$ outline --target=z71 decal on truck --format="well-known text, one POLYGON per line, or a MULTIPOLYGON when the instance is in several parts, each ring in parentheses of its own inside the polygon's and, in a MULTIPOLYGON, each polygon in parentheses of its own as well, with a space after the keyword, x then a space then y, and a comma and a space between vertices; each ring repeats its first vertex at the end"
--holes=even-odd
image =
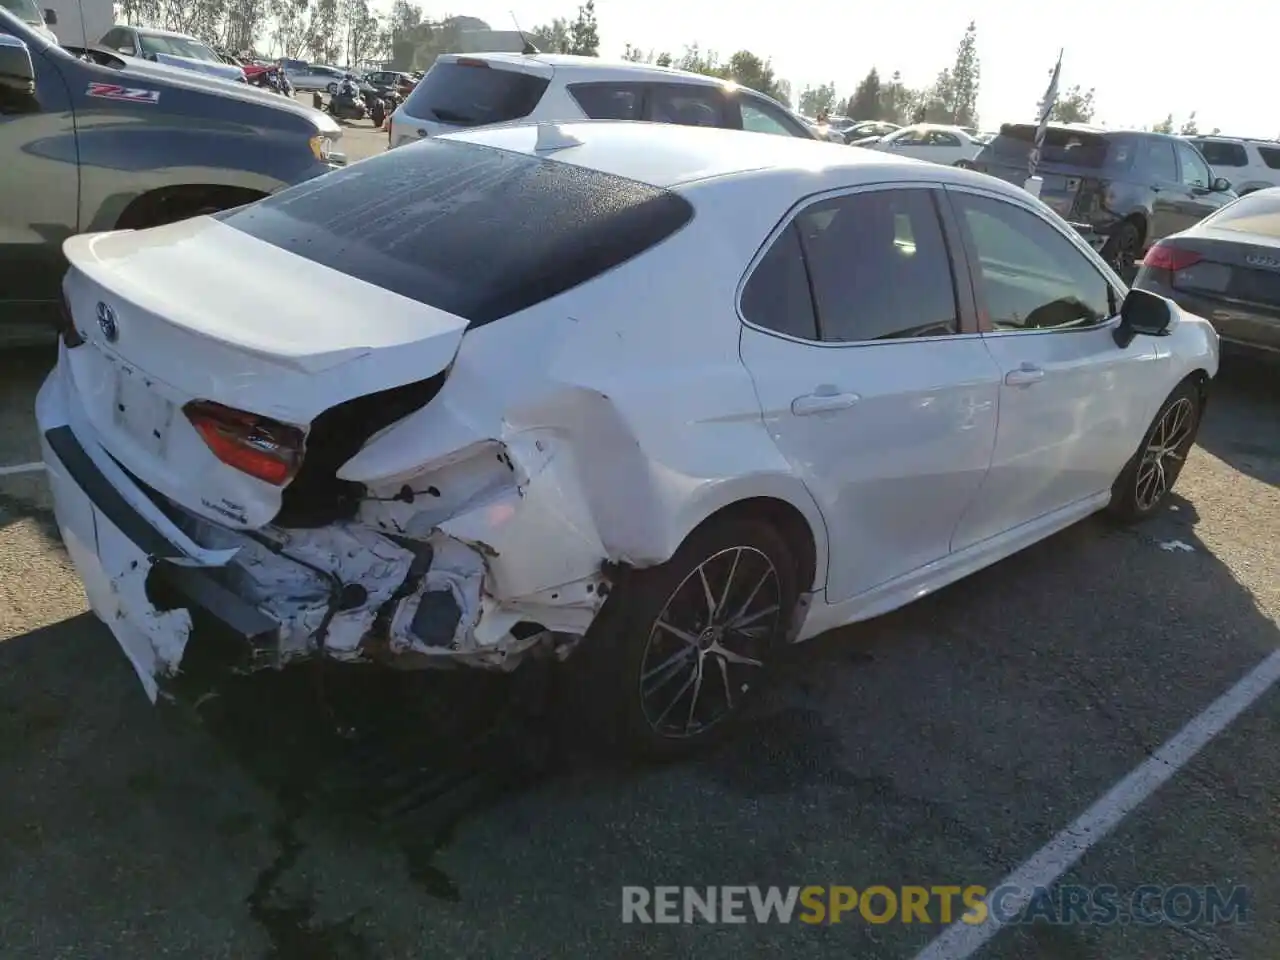
POLYGON ((90 82, 86 92, 87 96, 96 98, 129 102, 155 104, 159 102, 160 96, 160 90, 141 88, 133 88, 120 85, 101 82, 90 82))

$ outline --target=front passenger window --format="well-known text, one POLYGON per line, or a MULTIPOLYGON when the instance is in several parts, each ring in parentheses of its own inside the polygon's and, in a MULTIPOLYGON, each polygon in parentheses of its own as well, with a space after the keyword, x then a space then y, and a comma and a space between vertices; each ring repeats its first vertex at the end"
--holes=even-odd
POLYGON ((1105 277, 1074 244, 1037 215, 1008 202, 966 193, 955 193, 955 197, 969 241, 979 265, 977 280, 979 300, 995 331, 1089 327, 1105 320, 1113 314, 1111 288, 1105 277))

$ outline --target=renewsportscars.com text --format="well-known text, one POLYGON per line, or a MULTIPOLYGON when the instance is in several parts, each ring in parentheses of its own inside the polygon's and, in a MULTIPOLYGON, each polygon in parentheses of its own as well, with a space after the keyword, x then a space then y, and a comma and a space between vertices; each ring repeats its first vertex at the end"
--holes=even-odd
POLYGON ((1247 888, 1180 884, 1171 886, 1141 885, 1124 892, 1111 885, 1084 886, 1072 885, 1028 888, 1008 884, 992 889, 979 885, 886 886, 875 885, 860 889, 842 885, 682 887, 678 886, 622 887, 622 922, 630 923, 690 924, 694 923, 833 924, 844 922, 923 924, 1006 924, 1175 925, 1240 923, 1247 921, 1249 894, 1247 888))

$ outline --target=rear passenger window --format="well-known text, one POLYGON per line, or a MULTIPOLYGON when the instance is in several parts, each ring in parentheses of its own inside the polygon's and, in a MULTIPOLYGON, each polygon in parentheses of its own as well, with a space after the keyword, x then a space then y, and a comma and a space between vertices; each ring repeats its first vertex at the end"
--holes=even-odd
POLYGON ((1112 314, 1110 286, 1105 278, 1076 246, 1038 216, 1007 202, 958 192, 955 198, 979 266, 978 298, 995 331, 1089 327, 1106 319, 1112 314))
POLYGON ((1265 165, 1271 169, 1280 169, 1280 148, 1258 146, 1257 150, 1265 165))
POLYGON ((796 221, 807 258, 817 309, 818 328, 823 341, 850 342, 955 334, 958 314, 950 260, 931 190, 901 189, 861 193, 819 202, 800 212, 796 221))
POLYGON ((1240 144, 1216 141, 1193 141, 1200 151, 1205 160, 1213 167, 1243 167, 1248 165, 1248 159, 1244 147, 1240 144))
POLYGON ((743 291, 741 306, 744 319, 760 327, 807 340, 817 339, 816 325, 810 289, 796 223, 791 223, 778 237, 754 270, 743 291))
POLYGON ((726 125, 724 121, 725 99, 717 87, 688 84, 670 85, 654 85, 651 92, 650 119, 657 122, 694 126, 722 127, 726 125))
POLYGON ((1153 179, 1164 182, 1175 183, 1179 182, 1179 176, 1173 146, 1169 141, 1148 137, 1145 141, 1145 163, 1148 173, 1153 179))
POLYGON ((569 85, 568 90, 588 118, 614 120, 641 120, 642 88, 636 84, 600 83, 579 83, 569 85))

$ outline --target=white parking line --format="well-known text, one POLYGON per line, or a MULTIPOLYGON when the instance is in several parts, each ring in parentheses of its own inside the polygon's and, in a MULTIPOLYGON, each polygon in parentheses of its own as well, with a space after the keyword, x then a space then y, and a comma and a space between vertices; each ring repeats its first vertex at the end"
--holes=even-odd
MULTIPOLYGON (((1051 841, 999 884, 1019 891, 1001 897, 1001 913, 1007 917, 1027 905, 1036 887, 1047 887, 1060 878, 1088 849, 1101 839, 1192 758, 1205 745, 1280 680, 1280 650, 1275 651, 1202 712, 1051 841)), ((1002 926, 991 918, 988 897, 988 919, 982 924, 954 923, 919 953, 914 960, 966 960, 998 933, 1002 926)))
POLYGON ((21 464, 10 466, 0 466, 0 477, 35 472, 44 470, 44 464, 41 462, 33 462, 31 463, 21 464))

